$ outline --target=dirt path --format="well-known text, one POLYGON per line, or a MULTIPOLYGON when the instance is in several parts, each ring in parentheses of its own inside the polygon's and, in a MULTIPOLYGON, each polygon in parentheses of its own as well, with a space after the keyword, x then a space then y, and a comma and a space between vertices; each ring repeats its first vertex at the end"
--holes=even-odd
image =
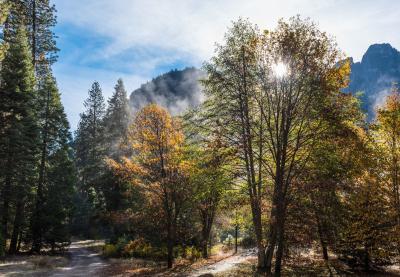
POLYGON ((240 253, 222 260, 211 265, 208 265, 204 267, 198 269, 192 272, 189 276, 194 277, 195 277, 207 274, 214 274, 222 272, 229 270, 233 268, 237 265, 244 262, 249 259, 257 256, 256 251, 256 249, 251 248, 253 249, 247 249, 240 253))
POLYGON ((56 270, 47 276, 54 277, 77 276, 99 276, 102 269, 108 265, 104 260, 100 258, 99 253, 95 253, 87 249, 87 245, 93 245, 92 241, 80 241, 76 242, 73 242, 70 247, 69 252, 71 256, 71 260, 69 264, 56 270))
POLYGON ((50 277, 83 276, 87 277, 96 276, 100 276, 103 269, 108 266, 108 263, 101 258, 99 253, 91 249, 101 246, 104 242, 88 240, 86 241, 77 241, 72 243, 69 249, 69 258, 62 256, 18 256, 12 257, 1 263, 0 264, 0 276, 11 277, 27 276, 34 277, 50 277))

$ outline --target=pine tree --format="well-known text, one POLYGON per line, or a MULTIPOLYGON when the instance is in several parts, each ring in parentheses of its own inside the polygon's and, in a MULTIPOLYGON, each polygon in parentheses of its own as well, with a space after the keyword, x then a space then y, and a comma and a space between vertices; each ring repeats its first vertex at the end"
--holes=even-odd
POLYGON ((43 210, 47 212, 43 217, 43 222, 46 227, 42 234, 44 243, 50 246, 52 250, 63 247, 69 244, 70 240, 70 226, 73 209, 73 205, 74 185, 76 181, 75 169, 71 155, 71 150, 68 144, 62 143, 64 144, 49 156, 49 162, 52 166, 49 168, 47 173, 48 179, 46 190, 46 201, 43 206, 43 210))
MULTIPOLYGON (((35 102, 36 97, 34 72, 30 57, 30 51, 25 28, 21 25, 16 31, 14 38, 9 43, 9 48, 3 61, 1 73, 0 102, 0 148, 1 176, 4 176, 2 180, 2 231, 3 245, 9 234, 8 225, 10 221, 10 208, 12 197, 17 197, 17 206, 16 216, 23 216, 22 205, 18 205, 24 202, 25 192, 25 187, 31 183, 36 165, 36 155, 38 134, 37 133, 37 114, 35 102)), ((14 230, 13 233, 18 234, 19 230, 14 230)), ((18 222, 21 218, 16 218, 18 222)), ((10 249, 12 253, 15 249, 10 249)))
POLYGON ((101 192, 99 188, 99 176, 101 176, 104 168, 103 163, 104 156, 103 121, 102 123, 105 113, 105 107, 104 100, 100 86, 98 82, 94 82, 91 89, 89 91, 89 97, 85 100, 84 104, 86 111, 80 115, 81 117, 78 128, 76 132, 75 146, 76 152, 76 163, 79 179, 79 189, 82 194, 81 197, 84 201, 89 201, 88 205, 90 206, 94 214, 94 209, 101 207, 103 202, 101 192))
MULTIPOLYGON (((32 220, 32 235, 33 241, 32 250, 39 253, 42 245, 43 226, 49 227, 43 224, 44 220, 44 215, 53 212, 53 210, 46 210, 44 207, 47 200, 51 200, 46 194, 47 186, 53 181, 47 174, 50 169, 51 172, 53 166, 57 167, 59 165, 49 161, 52 156, 61 151, 60 156, 63 151, 68 151, 68 144, 70 140, 69 125, 66 118, 54 77, 52 75, 48 70, 46 77, 41 85, 38 94, 40 133, 40 154, 39 171, 37 185, 35 211, 32 220)), ((67 170, 65 173, 60 172, 60 176, 54 176, 56 180, 70 174, 67 170)), ((73 183, 64 184, 72 187, 73 183)))
MULTIPOLYGON (((115 87, 115 92, 108 101, 108 105, 105 117, 103 122, 104 128, 104 150, 105 148, 107 157, 121 162, 122 157, 128 155, 128 150, 126 146, 126 142, 128 133, 128 126, 130 119, 130 113, 129 104, 126 91, 122 79, 119 79, 115 87)), ((121 207, 123 200, 123 193, 126 189, 126 184, 122 182, 118 177, 117 179, 110 170, 105 170, 102 180, 102 191, 104 195, 107 212, 113 212, 123 208, 121 207)))
POLYGON ((127 93, 124 86, 122 79, 119 79, 115 87, 115 91, 111 98, 109 99, 106 114, 104 118, 104 134, 105 147, 107 150, 107 156, 108 156, 114 159, 119 159, 124 153, 124 149, 122 149, 124 140, 126 140, 130 115, 129 102, 127 97, 127 93))
POLYGON ((55 35, 52 29, 56 24, 56 15, 55 17, 56 10, 54 5, 51 5, 49 0, 23 0, 26 11, 26 23, 29 34, 29 38, 32 56, 32 60, 37 76, 45 76, 46 74, 47 66, 56 62, 58 49, 56 46, 55 35))

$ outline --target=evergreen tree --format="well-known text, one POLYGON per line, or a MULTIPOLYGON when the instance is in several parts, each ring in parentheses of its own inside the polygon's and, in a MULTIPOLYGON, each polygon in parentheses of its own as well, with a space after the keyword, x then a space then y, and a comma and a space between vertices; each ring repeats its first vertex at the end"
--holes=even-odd
POLYGON ((58 49, 56 46, 55 35, 52 29, 56 24, 56 17, 55 15, 56 11, 55 6, 50 4, 50 0, 23 0, 26 11, 25 21, 29 35, 29 39, 31 47, 32 60, 37 76, 45 76, 47 65, 56 62, 58 49))
POLYGON ((119 79, 115 87, 115 91, 111 98, 108 101, 108 105, 105 117, 104 118, 104 135, 105 147, 107 150, 107 155, 114 159, 119 158, 127 151, 123 149, 123 143, 126 138, 127 134, 130 115, 129 102, 127 97, 127 93, 124 86, 122 79, 119 79))
MULTIPOLYGON (((98 208, 102 206, 102 198, 101 191, 99 188, 99 176, 101 176, 104 167, 103 162, 104 157, 103 120, 105 113, 105 105, 104 100, 100 86, 98 82, 94 82, 91 89, 89 91, 89 97, 85 100, 84 104, 86 111, 80 115, 81 117, 78 128, 76 132, 75 146, 76 152, 76 164, 78 172, 79 184, 79 192, 82 193, 81 198, 83 201, 87 201, 93 212, 88 213, 94 213, 94 208, 98 208)), ((83 205, 84 203, 79 204, 83 205)))
MULTIPOLYGON (((115 87, 115 92, 108 101, 108 105, 105 117, 103 122, 104 130, 104 150, 105 148, 107 157, 120 161, 122 157, 127 155, 128 151, 126 146, 126 142, 128 131, 128 126, 130 118, 130 113, 129 104, 126 91, 122 79, 119 79, 115 87)), ((116 211, 122 208, 121 206, 124 198, 122 194, 126 189, 126 184, 122 182, 118 177, 117 179, 110 170, 106 170, 103 176, 102 189, 105 199, 106 208, 108 212, 116 211)))
MULTIPOLYGON (((0 155, 2 183, 2 231, 3 245, 9 234, 8 226, 10 221, 10 207, 12 203, 13 197, 17 197, 17 211, 15 212, 17 221, 25 214, 21 211, 23 206, 25 191, 27 191, 26 186, 30 185, 35 172, 36 164, 36 154, 38 138, 37 129, 37 114, 35 102, 36 97, 34 72, 30 57, 30 51, 25 28, 21 25, 16 31, 15 37, 9 43, 9 47, 2 64, 1 77, 2 81, 0 89, 0 135, 0 155)), ((18 234, 20 230, 14 230, 13 233, 18 234)), ((13 252, 14 248, 9 250, 13 252)))
POLYGON ((48 178, 46 194, 46 201, 43 206, 43 210, 47 212, 43 215, 43 221, 45 228, 42 234, 44 243, 50 246, 52 250, 66 246, 70 241, 70 226, 73 209, 73 205, 74 185, 76 181, 75 169, 71 155, 71 148, 65 143, 52 154, 49 157, 49 162, 52 166, 48 170, 48 178))
MULTIPOLYGON (((53 180, 48 176, 48 171, 54 171, 53 167, 57 168, 58 164, 49 160, 55 155, 59 158, 56 161, 63 163, 67 161, 59 161, 60 157, 65 157, 68 161, 68 153, 63 156, 62 152, 68 151, 68 144, 70 140, 69 125, 66 118, 54 77, 48 70, 47 75, 40 86, 41 88, 38 93, 38 98, 40 130, 40 154, 39 171, 37 185, 35 211, 32 220, 32 236, 33 240, 32 251, 39 252, 42 245, 42 238, 44 225, 48 230, 48 226, 43 224, 45 219, 45 214, 52 213, 54 210, 46 210, 45 205, 46 201, 51 200, 46 194, 47 186, 63 177, 67 180, 71 172, 68 171, 69 167, 66 167, 66 172, 60 172, 59 176, 52 176, 57 179, 53 180)), ((69 181, 64 185, 73 187, 73 183, 69 181)))

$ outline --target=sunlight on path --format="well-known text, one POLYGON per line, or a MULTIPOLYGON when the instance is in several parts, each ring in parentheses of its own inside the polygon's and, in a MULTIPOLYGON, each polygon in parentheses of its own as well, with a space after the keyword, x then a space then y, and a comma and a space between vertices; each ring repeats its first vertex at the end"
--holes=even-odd
POLYGON ((206 274, 214 274, 222 272, 229 270, 233 268, 237 265, 244 262, 249 259, 252 258, 257 257, 256 251, 257 250, 253 248, 244 251, 236 255, 227 258, 211 265, 206 266, 196 270, 189 276, 194 277, 200 276, 206 274))
POLYGON ((85 248, 89 246, 97 246, 100 244, 98 242, 86 241, 79 241, 71 244, 70 250, 69 251, 71 255, 71 261, 69 265, 65 267, 59 269, 55 272, 49 275, 53 277, 76 276, 98 276, 101 271, 104 267, 109 266, 100 257, 98 253, 94 253, 85 248))
POLYGON ((39 277, 57 277, 82 276, 89 277, 100 276, 103 269, 109 265, 101 258, 99 254, 92 251, 88 248, 99 246, 104 243, 100 241, 88 241, 78 241, 72 243, 69 249, 70 258, 69 260, 64 257, 55 258, 55 257, 40 256, 30 257, 17 256, 15 261, 6 262, 0 264, 0 276, 9 277, 26 276, 39 277), (41 258, 48 259, 50 264, 41 267, 39 266, 35 266, 34 260, 41 259, 41 258), (64 259, 65 261, 61 266, 54 264, 56 259, 64 259))

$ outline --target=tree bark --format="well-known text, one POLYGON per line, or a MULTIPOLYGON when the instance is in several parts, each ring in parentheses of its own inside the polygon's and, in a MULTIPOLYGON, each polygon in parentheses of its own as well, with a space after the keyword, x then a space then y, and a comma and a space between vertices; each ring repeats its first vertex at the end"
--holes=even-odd
POLYGON ((2 222, 2 243, 4 247, 4 250, 6 250, 8 234, 9 209, 10 203, 12 179, 12 156, 11 149, 9 149, 9 150, 6 169, 6 174, 5 181, 2 193, 3 201, 2 222))
POLYGON ((278 211, 277 216, 278 214, 277 235, 277 240, 278 245, 276 253, 275 270, 275 276, 281 276, 282 263, 284 246, 285 228, 285 218, 286 208, 283 199, 282 200, 278 205, 278 211))
POLYGON ((315 212, 316 216, 318 233, 322 250, 323 258, 326 261, 330 260, 329 259, 327 247, 327 243, 325 237, 324 231, 322 225, 321 220, 319 216, 317 211, 315 212))
POLYGON ((202 254, 203 258, 208 258, 208 243, 210 236, 212 225, 213 224, 216 207, 216 205, 212 205, 217 201, 213 201, 212 199, 209 199, 211 205, 209 205, 204 209, 200 210, 200 214, 202 218, 202 243, 201 241, 202 249, 202 254))
POLYGON ((277 229, 276 231, 277 225, 277 206, 276 191, 274 190, 273 200, 272 205, 271 213, 269 223, 268 240, 268 244, 266 252, 265 263, 265 270, 267 274, 271 274, 272 265, 272 261, 276 244, 277 236, 277 229))
POLYGON ((18 243, 18 237, 19 237, 22 220, 23 212, 23 200, 20 198, 19 197, 16 208, 16 212, 14 220, 13 229, 10 245, 9 250, 9 254, 13 254, 17 253, 18 247, 17 249, 18 243))
POLYGON ((168 268, 172 268, 174 260, 173 250, 175 242, 175 227, 173 221, 172 223, 172 219, 167 219, 169 220, 167 228, 168 228, 167 233, 167 266, 168 268))
POLYGON ((174 259, 173 254, 173 250, 174 244, 172 240, 172 238, 170 232, 169 232, 167 244, 167 266, 168 268, 172 268, 174 259))
POLYGON ((236 224, 235 227, 235 255, 238 251, 238 224, 236 224))

